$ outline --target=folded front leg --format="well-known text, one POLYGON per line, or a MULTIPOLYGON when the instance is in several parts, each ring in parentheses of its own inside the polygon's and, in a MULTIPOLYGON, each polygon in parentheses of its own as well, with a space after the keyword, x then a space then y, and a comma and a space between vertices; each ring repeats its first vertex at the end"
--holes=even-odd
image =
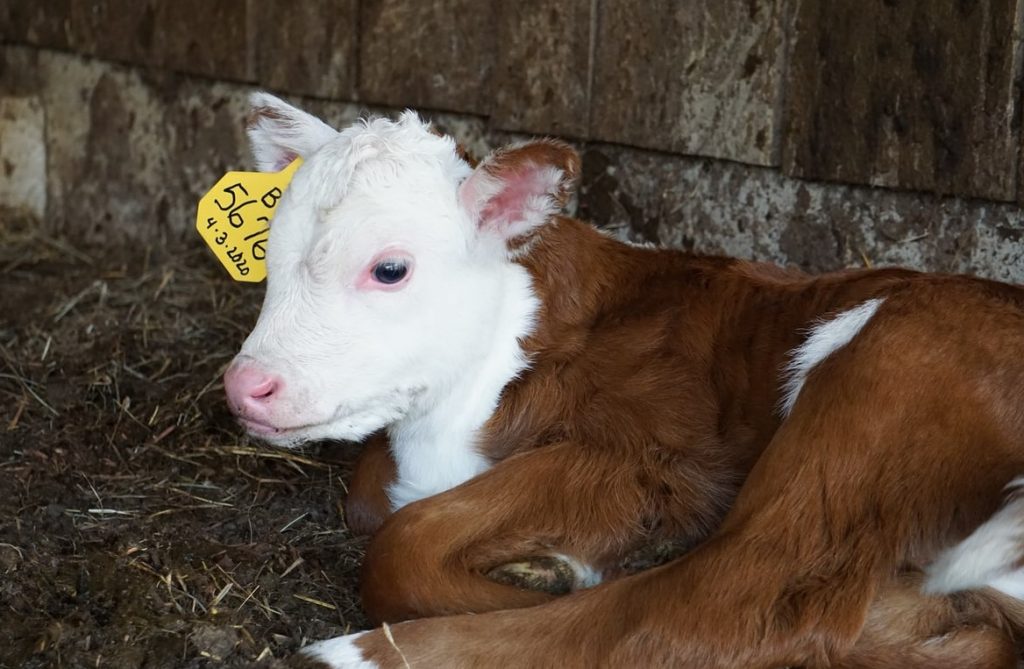
POLYGON ((562 442, 509 458, 461 486, 404 507, 387 521, 368 547, 363 574, 362 596, 365 609, 374 620, 392 622, 416 617, 474 612, 535 605, 550 600, 559 584, 529 586, 530 576, 515 572, 537 572, 543 564, 554 570, 551 581, 571 581, 571 590, 599 582, 601 573, 644 538, 644 517, 651 505, 644 489, 637 484, 637 470, 611 453, 588 453, 575 443, 562 442))
POLYGON ((370 437, 356 463, 348 488, 345 504, 345 517, 348 528, 357 536, 374 534, 392 513, 392 507, 387 491, 396 479, 396 465, 385 433, 379 433, 370 437))

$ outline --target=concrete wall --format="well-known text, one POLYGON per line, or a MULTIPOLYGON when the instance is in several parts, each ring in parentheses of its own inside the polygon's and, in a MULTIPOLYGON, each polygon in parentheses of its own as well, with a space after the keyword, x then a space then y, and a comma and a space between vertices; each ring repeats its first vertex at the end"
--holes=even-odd
POLYGON ((241 126, 247 92, 258 86, 276 90, 340 126, 366 113, 416 106, 479 153, 526 132, 557 135, 576 141, 585 159, 579 213, 629 238, 788 263, 812 270, 893 263, 1024 281, 1024 217, 1021 210, 1021 0, 960 1, 788 0, 526 0, 516 3, 479 0, 6 0, 0 14, 0 206, 30 209, 52 230, 81 239, 189 239, 197 199, 223 171, 249 164, 241 126))

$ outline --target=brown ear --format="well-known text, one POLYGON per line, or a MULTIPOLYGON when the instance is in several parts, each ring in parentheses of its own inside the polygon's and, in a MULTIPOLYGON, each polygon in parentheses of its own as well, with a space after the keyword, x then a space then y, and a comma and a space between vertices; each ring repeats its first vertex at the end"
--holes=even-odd
POLYGON ((545 139, 512 146, 497 150, 480 163, 469 178, 461 185, 459 195, 464 208, 481 229, 492 231, 507 240, 527 233, 543 224, 562 209, 569 200, 579 176, 580 160, 575 150, 566 143, 556 140, 545 139))

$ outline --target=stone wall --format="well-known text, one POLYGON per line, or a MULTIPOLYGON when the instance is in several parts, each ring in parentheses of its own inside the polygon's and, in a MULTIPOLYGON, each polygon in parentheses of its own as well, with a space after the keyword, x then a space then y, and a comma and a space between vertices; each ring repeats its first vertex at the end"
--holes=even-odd
POLYGON ((1021 146, 1022 0, 900 0, 523 0, 517 3, 475 0, 6 0, 0 8, 0 206, 28 208, 50 229, 77 238, 173 240, 191 235, 195 202, 223 171, 248 165, 241 123, 249 90, 269 87, 340 126, 366 113, 386 113, 407 106, 419 109, 479 153, 527 132, 563 136, 576 142, 585 158, 579 212, 628 238, 788 263, 812 270, 894 263, 1024 281, 1024 229, 1021 146))

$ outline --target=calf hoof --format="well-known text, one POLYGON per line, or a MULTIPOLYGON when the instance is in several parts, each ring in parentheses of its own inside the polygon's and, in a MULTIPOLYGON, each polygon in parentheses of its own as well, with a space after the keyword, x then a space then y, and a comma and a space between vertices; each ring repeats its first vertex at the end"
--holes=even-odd
POLYGON ((626 555, 619 563, 617 569, 613 570, 614 577, 619 577, 637 573, 665 564, 680 557, 690 551, 695 545, 692 540, 672 539, 664 539, 643 545, 626 555))
POLYGON ((588 582, 585 575, 581 578, 580 567, 571 563, 568 558, 552 556, 537 556, 521 561, 496 566, 486 573, 486 577, 495 582, 526 590, 543 592, 554 595, 562 595, 592 584, 588 582))

